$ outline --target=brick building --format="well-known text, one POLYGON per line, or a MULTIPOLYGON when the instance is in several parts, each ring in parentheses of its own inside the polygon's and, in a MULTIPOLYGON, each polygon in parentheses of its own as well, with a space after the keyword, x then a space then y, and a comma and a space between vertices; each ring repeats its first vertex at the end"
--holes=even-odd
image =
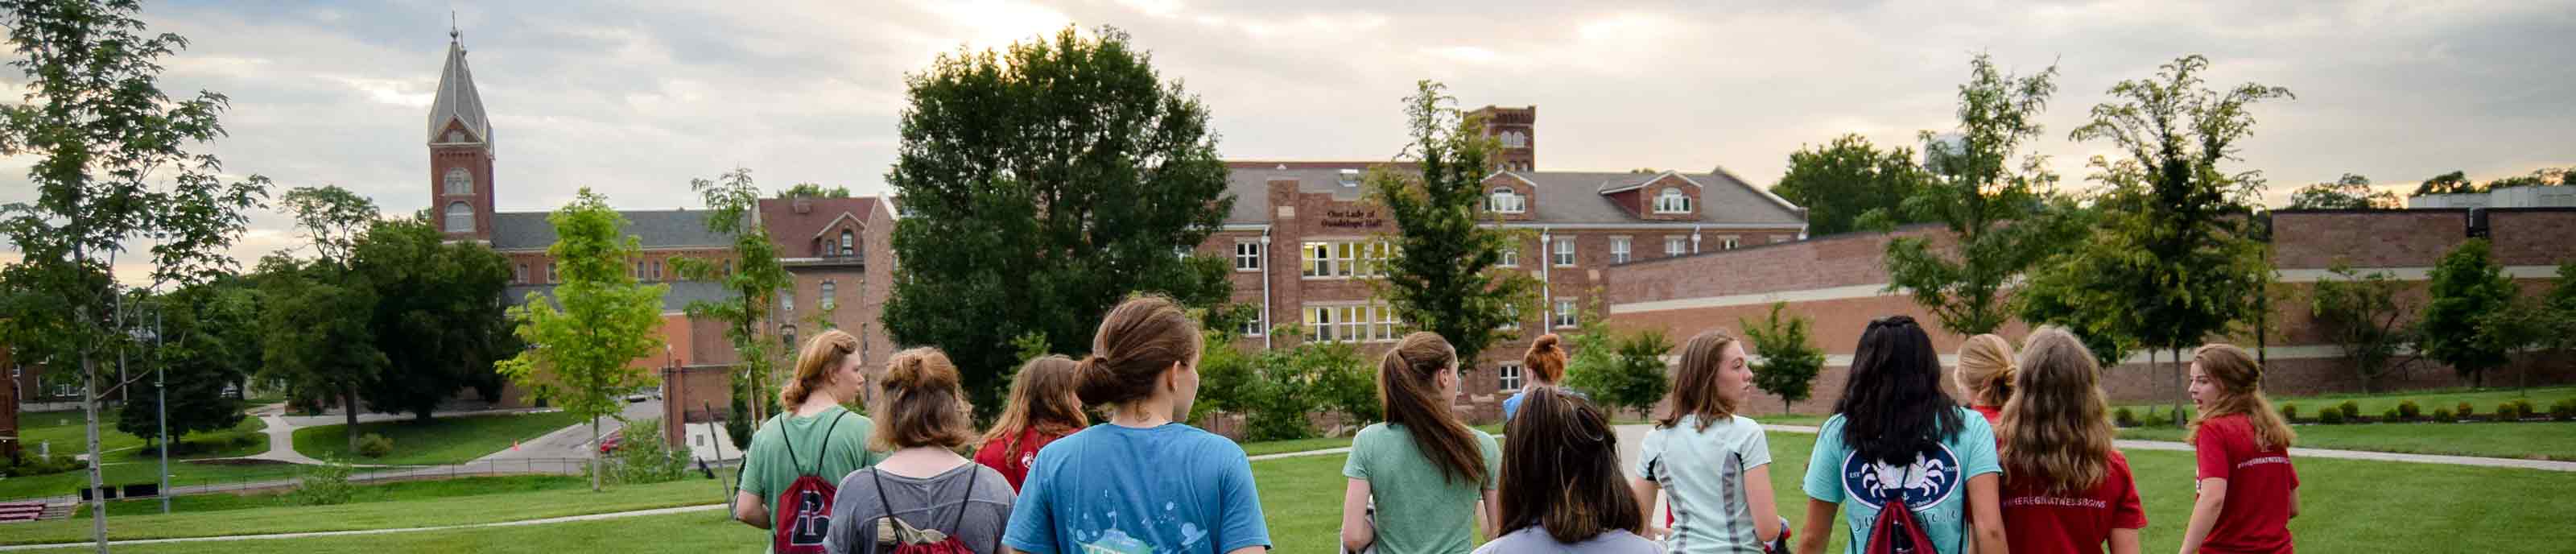
MULTIPOLYGON (((1605 271, 1621 264, 1795 241, 1804 237, 1804 211, 1719 168, 1704 173, 1543 171, 1536 168, 1534 108, 1484 108, 1474 112, 1494 123, 1486 130, 1503 147, 1493 162, 1498 169, 1484 179, 1487 211, 1502 221, 1495 224, 1527 235, 1504 262, 1544 282, 1540 313, 1524 314, 1515 339, 1489 348, 1476 360, 1459 399, 1478 420, 1496 419, 1498 393, 1517 390, 1524 381, 1519 361, 1529 342, 1544 333, 1572 331, 1610 283, 1605 271)), ((1364 199, 1363 174, 1386 162, 1230 161, 1228 191, 1236 200, 1220 231, 1199 246, 1197 253, 1228 258, 1234 270, 1234 302, 1261 308, 1244 330, 1247 348, 1286 346, 1266 331, 1282 327, 1302 328, 1305 339, 1360 343, 1363 356, 1378 356, 1399 336, 1400 323, 1365 282, 1395 226, 1380 209, 1364 199)))

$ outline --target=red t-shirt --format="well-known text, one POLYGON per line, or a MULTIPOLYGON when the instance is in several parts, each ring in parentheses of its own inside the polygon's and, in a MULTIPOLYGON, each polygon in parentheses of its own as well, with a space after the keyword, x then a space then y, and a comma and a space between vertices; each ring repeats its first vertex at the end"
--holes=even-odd
POLYGON ((1020 488, 1039 450, 1045 445, 1070 433, 1042 433, 1035 429, 1026 429, 1016 439, 1016 446, 1012 437, 996 437, 979 448, 974 458, 975 462, 995 470, 1004 476, 1016 491, 1020 488))
POLYGON ((1997 449, 1999 453, 2004 445, 2006 438, 2000 426, 2001 413, 2002 408, 1997 406, 1990 406, 1976 405, 1970 407, 1983 416, 1993 430, 1997 445, 1997 449))
POLYGON ((2015 551, 2059 553, 2089 552, 2101 554, 2112 531, 2116 529, 2142 529, 2147 523, 2131 471, 2123 455, 2114 450, 2109 458, 2105 478, 2090 489, 2071 493, 2050 494, 2042 480, 2017 476, 2006 480, 2002 498, 2002 513, 2009 544, 2015 551))
POLYGON ((2275 445, 2267 449, 2256 446, 2255 433, 2246 417, 2238 413, 2204 420, 2193 439, 2197 466, 2194 482, 2196 498, 2200 478, 2225 478, 2227 488, 2222 510, 2200 551, 2216 554, 2246 553, 2285 554, 2293 552, 2293 540, 2287 528, 2293 495, 2300 482, 2284 445, 2275 445))

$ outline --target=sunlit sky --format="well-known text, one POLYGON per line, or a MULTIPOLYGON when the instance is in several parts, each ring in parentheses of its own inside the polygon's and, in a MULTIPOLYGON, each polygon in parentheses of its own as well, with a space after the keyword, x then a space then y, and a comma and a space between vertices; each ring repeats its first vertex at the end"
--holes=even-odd
MULTIPOLYGON (((454 17, 496 132, 498 205, 503 212, 549 210, 588 185, 629 209, 695 207, 686 182, 743 165, 770 189, 807 181, 879 194, 896 142, 906 73, 922 70, 940 53, 989 48, 1063 28, 1114 25, 1129 32, 1165 78, 1181 81, 1210 108, 1222 155, 1236 159, 1387 159, 1404 141, 1400 100, 1419 78, 1445 81, 1463 105, 1537 105, 1540 170, 1727 169, 1762 187, 1776 181, 1791 151, 1856 132, 1882 145, 1914 145, 1916 132, 1954 127, 1955 89, 1979 51, 2018 74, 2055 64, 2062 73, 2037 146, 2070 185, 2081 185, 2087 157, 2112 153, 2110 145, 2065 139, 2115 81, 2150 77, 2157 65, 2192 52, 2211 57, 2214 88, 2252 81, 2290 88, 2299 98, 2257 105, 2258 125, 2235 168, 2265 173, 2276 205, 2296 186, 2358 172, 2394 189, 2455 169, 2483 181, 2576 162, 2576 2, 1776 2, 1213 2, 1127 0, 1076 2, 620 2, 146 3, 151 28, 187 36, 192 47, 165 61, 164 88, 176 94, 205 88, 231 96, 227 138, 205 147, 236 173, 269 175, 283 187, 336 184, 373 197, 390 214, 422 209, 430 186, 423 126, 454 17)), ((280 215, 262 210, 233 253, 244 261, 303 242, 280 215)), ((0 158, 0 203, 32 200, 23 158, 0 158)), ((17 89, 26 79, 12 70, 0 82, 17 89)))

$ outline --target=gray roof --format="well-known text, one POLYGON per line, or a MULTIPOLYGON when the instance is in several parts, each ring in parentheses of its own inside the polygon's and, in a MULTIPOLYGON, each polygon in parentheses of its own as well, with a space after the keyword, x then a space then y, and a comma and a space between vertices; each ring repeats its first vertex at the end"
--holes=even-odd
MULTIPOLYGON (((712 212, 693 210, 661 210, 657 211, 619 211, 628 221, 622 232, 640 237, 642 246, 648 248, 677 247, 726 247, 731 242, 723 236, 708 230, 706 217, 712 212)), ((553 227, 547 219, 551 212, 504 212, 495 214, 490 247, 498 250, 542 250, 552 245, 556 239, 553 227)))
POLYGON ((440 132, 450 120, 460 120, 476 141, 491 144, 492 134, 485 111, 473 82, 466 60, 466 52, 460 43, 451 41, 437 93, 427 119, 427 141, 434 144, 443 142, 440 132))
MULTIPOLYGON (((662 297, 664 313, 682 311, 692 301, 718 301, 736 298, 733 293, 718 283, 698 281, 676 281, 665 283, 671 287, 662 297)), ((514 285, 504 288, 504 300, 514 305, 520 303, 531 292, 540 293, 551 301, 554 284, 537 285, 514 285)))
MULTIPOLYGON (((1613 204, 1601 191, 1637 185, 1658 177, 1660 173, 1534 171, 1512 173, 1535 184, 1536 194, 1530 203, 1537 216, 1533 223, 1654 223, 1635 216, 1613 204)), ((1680 173, 1684 177, 1702 185, 1700 223, 1799 225, 1805 223, 1804 214, 1722 170, 1705 173, 1680 173)), ((1302 193, 1332 193, 1337 200, 1353 200, 1363 197, 1365 186, 1345 187, 1339 184, 1340 169, 1291 166, 1287 169, 1239 167, 1229 170, 1228 191, 1237 198, 1224 223, 1233 224, 1261 224, 1269 222, 1267 183, 1272 178, 1297 178, 1302 193)), ((1366 164, 1353 163, 1355 170, 1366 164)))

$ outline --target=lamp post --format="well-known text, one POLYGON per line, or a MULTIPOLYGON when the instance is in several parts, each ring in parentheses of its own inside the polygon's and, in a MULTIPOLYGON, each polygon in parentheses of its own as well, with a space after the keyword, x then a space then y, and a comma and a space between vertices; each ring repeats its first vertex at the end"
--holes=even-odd
POLYGON ((161 352, 162 340, 161 332, 162 316, 158 303, 153 303, 151 311, 154 323, 149 333, 154 349, 156 375, 155 380, 159 444, 160 487, 159 491, 161 513, 166 514, 171 512, 171 498, 168 444, 170 440, 167 424, 166 362, 156 359, 161 352))

